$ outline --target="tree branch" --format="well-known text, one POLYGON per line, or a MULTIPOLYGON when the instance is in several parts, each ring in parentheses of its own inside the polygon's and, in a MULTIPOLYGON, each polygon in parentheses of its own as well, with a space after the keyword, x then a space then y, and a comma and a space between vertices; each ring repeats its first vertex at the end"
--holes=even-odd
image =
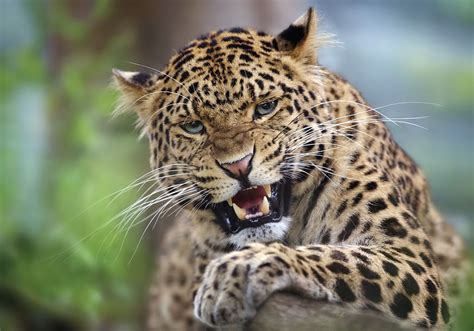
POLYGON ((256 317, 246 325, 242 327, 226 328, 227 331, 232 330, 266 331, 275 330, 283 331, 286 330, 347 330, 356 331, 379 330, 390 331, 413 330, 413 328, 404 327, 395 321, 373 311, 357 311, 341 305, 328 303, 323 301, 318 301, 288 293, 276 293, 269 298, 259 310, 256 317))

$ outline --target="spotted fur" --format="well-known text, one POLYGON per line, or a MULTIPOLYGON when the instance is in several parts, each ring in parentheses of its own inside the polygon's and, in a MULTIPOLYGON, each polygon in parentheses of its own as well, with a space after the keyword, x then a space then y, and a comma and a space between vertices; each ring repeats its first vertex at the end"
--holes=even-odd
POLYGON ((421 327, 443 327, 450 319, 443 283, 462 262, 463 245, 459 237, 442 218, 431 201, 427 182, 418 166, 396 143, 385 124, 386 118, 368 105, 359 92, 341 77, 318 65, 317 50, 322 41, 316 37, 316 16, 312 9, 276 37, 260 32, 239 28, 209 33, 193 41, 172 58, 164 72, 138 73, 114 71, 115 80, 123 95, 125 106, 134 108, 138 114, 143 131, 149 137, 152 169, 168 169, 158 180, 167 193, 180 195, 179 184, 188 189, 179 200, 185 211, 170 231, 159 258, 159 269, 152 290, 150 329, 192 329, 203 325, 216 326, 241 323, 252 318, 260 305, 273 292, 290 288, 306 296, 344 304, 353 309, 370 309, 421 327), (250 152, 254 153, 248 182, 253 185, 271 184, 281 180, 291 184, 290 213, 280 224, 271 223, 242 231, 237 235, 225 232, 210 209, 216 203, 224 201, 238 192, 242 184, 220 167, 219 163, 238 160, 250 152), (255 117, 255 106, 268 100, 278 100, 277 110, 267 116, 255 117), (180 124, 198 120, 204 124, 205 132, 189 135, 180 124))

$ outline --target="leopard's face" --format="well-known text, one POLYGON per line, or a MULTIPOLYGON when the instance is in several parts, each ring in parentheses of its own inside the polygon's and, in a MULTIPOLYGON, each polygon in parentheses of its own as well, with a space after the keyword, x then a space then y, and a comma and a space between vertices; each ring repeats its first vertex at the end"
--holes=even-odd
POLYGON ((179 204, 186 208, 207 212, 234 244, 280 239, 285 233, 291 220, 289 213, 292 188, 304 179, 308 163, 303 162, 308 155, 321 157, 324 153, 324 124, 330 118, 326 108, 317 106, 325 98, 321 95, 316 68, 303 47, 310 43, 315 24, 310 13, 276 37, 249 30, 237 29, 215 32, 195 40, 170 60, 166 70, 149 74, 116 72, 117 82, 127 89, 141 89, 136 107, 150 142, 151 162, 160 188, 173 204, 179 204))

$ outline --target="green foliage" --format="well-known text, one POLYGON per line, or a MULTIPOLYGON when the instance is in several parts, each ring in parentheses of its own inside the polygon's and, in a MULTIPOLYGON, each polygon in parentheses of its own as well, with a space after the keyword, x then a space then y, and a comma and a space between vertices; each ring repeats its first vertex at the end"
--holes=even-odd
POLYGON ((459 291, 460 295, 456 307, 454 319, 455 321, 454 326, 454 330, 458 331, 467 330, 472 330, 474 327, 474 320, 472 314, 474 310, 474 269, 471 269, 465 278, 462 282, 459 291))
POLYGON ((466 23, 470 24, 474 23, 474 6, 471 0, 437 0, 438 6, 446 13, 452 16, 456 19, 464 21, 466 23))
POLYGON ((474 89, 474 68, 472 64, 472 59, 468 56, 465 62, 459 62, 459 58, 443 58, 439 56, 443 61, 431 62, 425 60, 430 55, 427 53, 419 53, 417 54, 412 54, 412 61, 408 62, 408 67, 413 76, 418 78, 421 82, 426 90, 431 91, 431 94, 442 100, 446 104, 450 105, 449 111, 456 109, 463 111, 472 111, 471 107, 474 103, 474 95, 472 92, 474 89), (439 82, 439 77, 443 77, 443 81, 439 82))
MULTIPOLYGON (((103 198, 125 187, 147 169, 145 163, 138 169, 139 164, 127 160, 147 159, 145 145, 137 143, 131 118, 110 121, 116 97, 109 85, 110 69, 124 56, 131 34, 122 33, 111 39, 97 52, 81 46, 86 43, 89 35, 90 22, 72 19, 60 1, 50 11, 52 31, 68 42, 72 51, 57 68, 53 79, 44 56, 44 33, 23 48, 10 50, 1 55, 0 80, 0 101, 4 110, 0 127, 2 133, 0 172, 1 223, 0 240, 0 287, 8 287, 33 302, 38 311, 44 308, 66 316, 72 315, 89 326, 107 319, 109 323, 125 325, 139 321, 138 314, 145 301, 151 259, 146 248, 146 239, 138 244, 144 227, 138 226, 131 229, 118 227, 121 218, 113 218, 138 198, 137 192, 132 191, 111 202, 112 198, 103 198), (27 136, 37 123, 32 123, 33 113, 46 121, 46 130, 39 132, 37 139, 46 142, 46 147, 40 150, 32 150, 22 145, 20 128, 27 136), (43 104, 34 104, 35 100, 20 93, 25 88, 38 93, 43 104), (21 187, 27 177, 35 191, 26 191, 21 187), (24 102, 36 109, 18 108, 24 102), (39 153, 39 160, 29 156, 29 152, 39 153)), ((110 11, 109 1, 98 1, 92 11, 90 20, 98 20, 110 11)), ((45 17, 37 17, 38 30, 45 30, 45 17)), ((26 139, 27 144, 37 142, 26 139)))
POLYGON ((26 83, 39 83, 43 81, 45 77, 45 70, 43 60, 38 55, 38 49, 34 47, 28 47, 23 49, 4 53, 0 53, 0 63, 3 63, 0 67, 0 101, 4 102, 7 97, 11 95, 16 88, 21 85, 26 83))

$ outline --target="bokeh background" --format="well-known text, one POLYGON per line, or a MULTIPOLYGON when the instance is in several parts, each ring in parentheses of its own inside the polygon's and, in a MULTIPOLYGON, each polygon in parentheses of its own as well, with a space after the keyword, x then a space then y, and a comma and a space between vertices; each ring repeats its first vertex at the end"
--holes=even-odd
MULTIPOLYGON (((138 139, 133 114, 112 118, 116 95, 109 87, 111 67, 139 71, 134 62, 161 69, 170 55, 194 37, 208 30, 236 26, 248 26, 274 33, 284 28, 312 5, 318 9, 321 31, 334 33, 342 45, 320 51, 320 62, 343 75, 359 88, 370 103, 377 107, 400 102, 430 102, 441 106, 409 103, 384 107, 381 112, 392 117, 427 117, 410 121, 427 129, 406 124, 391 128, 401 144, 425 170, 431 182, 434 199, 450 221, 464 235, 471 251, 474 247, 474 43, 474 3, 470 0, 391 0, 246 1, 204 0, 197 1, 165 0, 146 1, 104 0, 43 1, 39 0, 0 0, 0 330, 139 330, 143 328, 147 289, 161 232, 159 226, 144 233, 145 224, 135 222, 133 227, 120 227, 120 212, 138 198, 140 192, 134 187, 118 197, 111 195, 148 171, 147 141, 138 139)), ((472 330, 474 326, 474 277, 472 273, 461 289, 460 307, 455 326, 457 330, 472 330)))

